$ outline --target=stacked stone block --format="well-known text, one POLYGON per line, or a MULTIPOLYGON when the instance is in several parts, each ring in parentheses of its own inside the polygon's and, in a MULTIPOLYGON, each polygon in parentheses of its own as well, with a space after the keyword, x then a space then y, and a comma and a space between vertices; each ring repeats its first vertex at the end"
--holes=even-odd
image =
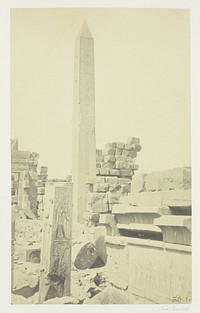
POLYGON ((97 176, 109 176, 126 177, 131 178, 136 170, 140 167, 136 164, 135 165, 135 160, 137 153, 141 150, 140 139, 138 138, 131 137, 127 139, 126 143, 120 142, 116 142, 106 143, 104 150, 96 149, 96 172, 97 176))

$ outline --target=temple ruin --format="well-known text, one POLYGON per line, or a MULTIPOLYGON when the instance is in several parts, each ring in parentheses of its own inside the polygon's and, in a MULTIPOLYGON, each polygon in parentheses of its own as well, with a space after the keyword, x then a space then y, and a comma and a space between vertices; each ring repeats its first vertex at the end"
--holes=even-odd
POLYGON ((94 40, 85 21, 76 40, 75 55, 74 101, 73 136, 73 172, 64 179, 48 179, 48 167, 42 166, 38 172, 39 153, 19 150, 20 143, 16 139, 11 141, 12 223, 12 303, 77 304, 178 304, 192 303, 191 279, 192 267, 191 226, 192 203, 191 192, 191 167, 182 167, 156 172, 136 174, 139 167, 136 161, 138 153, 146 153, 140 139, 131 134, 121 142, 117 141, 106 143, 104 149, 97 149, 95 142, 94 64, 94 40))

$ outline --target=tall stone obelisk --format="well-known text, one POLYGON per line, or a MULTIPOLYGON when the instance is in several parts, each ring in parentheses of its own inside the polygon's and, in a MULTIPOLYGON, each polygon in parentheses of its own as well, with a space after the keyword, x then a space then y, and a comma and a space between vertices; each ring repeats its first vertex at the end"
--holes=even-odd
POLYGON ((74 81, 74 93, 73 116, 73 134, 72 141, 73 149, 72 160, 73 164, 72 169, 73 191, 73 222, 84 223, 83 214, 86 209, 86 196, 87 198, 86 181, 87 178, 93 179, 96 175, 96 155, 95 132, 95 94, 94 71, 94 40, 86 22, 84 21, 75 43, 75 58, 74 81))

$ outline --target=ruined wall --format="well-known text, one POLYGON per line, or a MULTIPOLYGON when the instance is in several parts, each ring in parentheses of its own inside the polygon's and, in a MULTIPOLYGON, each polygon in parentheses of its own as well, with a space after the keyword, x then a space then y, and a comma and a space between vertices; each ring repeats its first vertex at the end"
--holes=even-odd
POLYGON ((15 230, 13 238, 14 249, 13 258, 14 262, 16 260, 27 261, 28 256, 27 252, 32 250, 33 249, 40 249, 41 247, 42 233, 42 221, 25 219, 16 219, 14 223, 14 228, 15 230))
POLYGON ((119 203, 119 200, 122 195, 127 195, 131 190, 131 183, 132 177, 139 166, 135 163, 137 154, 141 149, 140 140, 139 138, 129 137, 125 143, 121 142, 117 142, 107 143, 104 149, 102 150, 97 149, 96 154, 96 171, 97 175, 95 180, 86 182, 86 187, 88 191, 86 210, 84 217, 86 226, 89 227, 100 225, 106 225, 107 234, 116 234, 117 230, 114 230, 115 218, 112 214, 112 209, 114 204, 119 203))
MULTIPOLYGON (((118 191, 114 193, 114 200, 110 205, 108 184, 103 176, 104 181, 97 181, 103 177, 98 177, 96 182, 89 186, 87 220, 90 233, 96 234, 96 243, 101 238, 102 247, 99 255, 106 255, 106 265, 108 280, 111 287, 111 295, 106 298, 107 303, 112 303, 115 290, 119 296, 115 303, 125 303, 124 298, 129 303, 191 303, 191 274, 192 270, 191 257, 191 226, 192 220, 191 213, 192 209, 191 190, 191 167, 182 167, 154 173, 134 175, 132 179, 130 191, 122 193, 118 191), (103 254, 102 244, 106 244, 106 249, 103 254), (102 225, 106 226, 103 231, 102 225), (95 190, 100 192, 91 192, 95 190)), ((104 300, 99 299, 100 303, 104 300)))
POLYGON ((106 269, 110 285, 111 284, 119 290, 123 291, 129 303, 190 303, 192 296, 191 290, 192 274, 192 270, 191 247, 180 245, 170 244, 157 241, 132 238, 117 237, 107 237, 107 250, 108 256, 106 269))
POLYGON ((38 164, 39 154, 35 152, 26 151, 22 151, 18 150, 18 140, 11 140, 11 190, 12 214, 14 215, 14 219, 17 218, 42 219, 43 209, 43 196, 45 192, 45 183, 47 180, 48 174, 47 174, 49 168, 42 166, 38 175, 37 168, 38 164))

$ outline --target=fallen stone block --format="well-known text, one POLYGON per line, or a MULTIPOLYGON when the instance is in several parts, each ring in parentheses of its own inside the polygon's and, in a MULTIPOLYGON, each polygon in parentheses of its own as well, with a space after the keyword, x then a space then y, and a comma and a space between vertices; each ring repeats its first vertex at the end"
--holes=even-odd
MULTIPOLYGON (((98 267, 105 265, 102 259, 100 258, 98 250, 92 242, 89 242, 83 245, 82 246, 77 255, 74 262, 75 267, 82 270, 89 268, 93 268, 98 267)), ((74 246, 72 249, 73 250, 74 246)))
POLYGON ((164 192, 163 197, 162 203, 163 205, 167 205, 170 207, 177 207, 175 208, 182 207, 191 207, 192 203, 192 194, 191 189, 186 189, 188 190, 168 190, 164 192))
POLYGON ((105 265, 106 263, 107 257, 105 241, 106 233, 106 227, 104 226, 98 226, 96 227, 91 227, 89 230, 89 236, 90 242, 92 242, 97 249, 98 253, 98 254, 103 261, 105 265))
POLYGON ((191 232, 192 218, 189 216, 163 216, 154 220, 154 225, 158 226, 162 231, 163 235, 163 241, 167 243, 181 244, 186 245, 191 245, 191 232))

